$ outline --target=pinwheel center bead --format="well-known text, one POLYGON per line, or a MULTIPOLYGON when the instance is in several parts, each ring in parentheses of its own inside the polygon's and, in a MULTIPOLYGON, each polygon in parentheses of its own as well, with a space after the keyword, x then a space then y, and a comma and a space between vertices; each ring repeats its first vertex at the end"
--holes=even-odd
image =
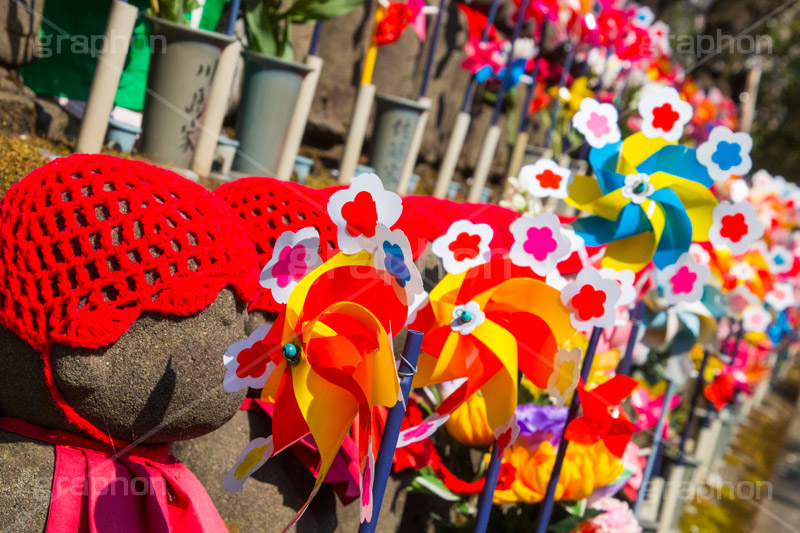
POLYGON ((284 358, 291 364, 297 364, 300 359, 300 350, 296 345, 292 344, 287 344, 282 347, 282 353, 284 358))
POLYGON ((461 321, 465 323, 470 322, 473 318, 473 316, 471 312, 466 310, 462 310, 459 316, 461 321))
POLYGON ((643 182, 645 181, 640 181, 633 189, 636 194, 641 194, 645 193, 647 189, 647 185, 643 182))

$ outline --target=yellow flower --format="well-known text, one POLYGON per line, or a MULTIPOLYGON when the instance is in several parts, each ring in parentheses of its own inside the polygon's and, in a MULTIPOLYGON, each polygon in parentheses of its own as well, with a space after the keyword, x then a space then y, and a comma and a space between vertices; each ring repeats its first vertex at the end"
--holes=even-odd
POLYGON ((483 397, 480 393, 476 393, 454 411, 445 424, 448 433, 456 440, 462 444, 476 446, 485 446, 494 442, 494 435, 487 421, 486 405, 483 397))
MULTIPOLYGON (((704 379, 707 384, 714 380, 715 376, 723 369, 723 364, 716 356, 710 355, 706 365, 706 368, 704 374, 704 379)), ((694 364, 696 370, 699 370, 704 354, 704 349, 699 345, 695 345, 690 352, 690 356, 694 364)))
MULTIPOLYGON (((575 501, 587 498, 595 489, 609 485, 621 475, 623 468, 623 462, 609 452, 601 440, 589 446, 569 442, 555 494, 556 501, 566 500, 575 501)), ((507 490, 495 490, 493 502, 499 505, 521 502, 528 503, 537 503, 543 499, 555 461, 556 451, 550 443, 545 441, 535 450, 531 450, 520 444, 515 444, 505 452, 503 461, 511 464, 516 470, 515 479, 507 490)))

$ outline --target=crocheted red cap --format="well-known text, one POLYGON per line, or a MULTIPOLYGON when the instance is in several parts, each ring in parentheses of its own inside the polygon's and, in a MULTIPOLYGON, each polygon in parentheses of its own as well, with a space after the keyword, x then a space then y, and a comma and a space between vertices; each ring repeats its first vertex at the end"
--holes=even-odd
MULTIPOLYGON (((324 261, 338 252, 337 245, 336 228, 327 213, 327 203, 331 194, 339 188, 313 189, 299 184, 266 177, 248 177, 226 183, 215 189, 214 194, 232 210, 244 227, 257 252, 259 265, 262 269, 271 258, 276 240, 285 231, 297 231, 306 227, 314 226, 319 231, 321 254, 324 261)), ((269 290, 258 287, 249 304, 249 309, 270 312, 278 312, 285 306, 276 302, 269 290)))
POLYGON ((46 378, 56 401, 71 420, 97 438, 108 441, 108 437, 85 421, 66 404, 51 379, 50 352, 54 342, 94 349, 115 342, 146 310, 167 315, 188 315, 206 309, 225 286, 231 286, 240 298, 248 302, 256 288, 258 273, 255 252, 242 227, 222 203, 202 187, 173 173, 141 162, 100 155, 75 154, 40 167, 10 189, 0 202, 0 322, 43 354, 46 378))

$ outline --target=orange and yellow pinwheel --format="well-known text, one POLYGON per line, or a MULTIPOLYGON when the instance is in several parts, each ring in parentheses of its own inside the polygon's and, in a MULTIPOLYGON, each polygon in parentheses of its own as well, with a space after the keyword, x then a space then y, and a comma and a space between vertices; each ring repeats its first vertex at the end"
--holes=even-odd
MULTIPOLYGON (((561 345, 576 333, 571 324, 569 310, 562 304, 558 290, 533 277, 530 269, 516 266, 508 258, 497 258, 457 274, 449 274, 430 292, 430 303, 418 313, 417 319, 410 327, 425 333, 414 383, 417 387, 466 378, 465 382, 441 403, 433 417, 439 417, 440 422, 479 390, 484 400, 488 425, 494 432, 509 422, 517 406, 517 384, 520 371, 538 387, 546 389, 554 367, 555 356, 561 345)), ((428 431, 417 432, 417 437, 427 436, 428 431)))
POLYGON ((253 372, 266 374, 262 395, 263 400, 274 402, 272 437, 256 439, 241 455, 223 485, 233 493, 270 457, 280 452, 310 433, 319 449, 321 462, 316 484, 309 500, 287 528, 294 524, 318 490, 342 443, 355 420, 360 463, 362 467, 362 505, 370 504, 374 455, 371 443, 375 408, 379 406, 392 407, 398 402, 399 389, 390 336, 404 327, 408 311, 404 291, 398 291, 396 281, 388 271, 375 269, 373 256, 365 250, 352 255, 338 254, 301 279, 290 295, 285 309, 267 332, 257 332, 236 349, 237 375, 244 375, 252 368, 253 372))

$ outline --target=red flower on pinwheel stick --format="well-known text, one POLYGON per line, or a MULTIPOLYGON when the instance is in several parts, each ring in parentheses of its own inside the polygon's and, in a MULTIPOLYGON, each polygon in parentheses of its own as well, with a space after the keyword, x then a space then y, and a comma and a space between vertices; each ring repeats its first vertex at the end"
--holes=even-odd
POLYGON ((633 433, 633 424, 620 406, 620 402, 629 396, 638 385, 634 379, 621 375, 615 377, 591 390, 587 390, 581 379, 577 389, 583 411, 583 415, 570 422, 565 433, 565 438, 569 441, 587 445, 602 440, 610 452, 616 456, 621 458, 633 433))

